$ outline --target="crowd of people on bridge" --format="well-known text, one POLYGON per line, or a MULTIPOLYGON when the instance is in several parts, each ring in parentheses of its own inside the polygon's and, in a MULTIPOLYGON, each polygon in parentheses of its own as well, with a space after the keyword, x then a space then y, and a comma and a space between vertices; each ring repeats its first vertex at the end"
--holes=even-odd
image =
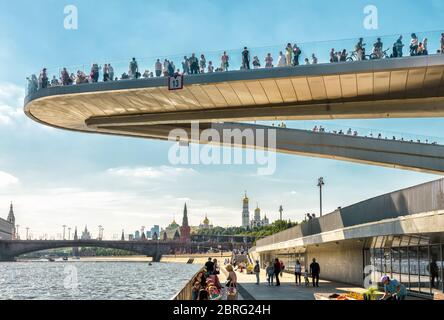
MULTIPOLYGON (((312 132, 317 133, 329 133, 341 135, 345 135, 357 137, 360 136, 357 130, 352 130, 350 127, 347 131, 341 130, 343 129, 337 130, 327 131, 322 125, 318 126, 316 125, 312 130, 312 132)), ((399 138, 393 135, 391 138, 391 140, 396 141, 416 143, 436 145, 438 145, 439 144, 435 141, 431 141, 427 138, 423 140, 419 139, 413 140, 414 139, 405 140, 403 137, 399 138)), ((374 138, 388 140, 390 139, 389 137, 385 136, 384 137, 382 133, 376 134, 378 135, 373 135, 373 133, 371 133, 363 137, 368 138, 374 138)))
MULTIPOLYGON (((54 74, 50 80, 46 67, 41 71, 39 77, 33 75, 28 78, 28 91, 31 92, 50 87, 65 86, 99 82, 101 73, 103 82, 144 78, 165 77, 230 71, 231 65, 231 59, 225 50, 220 57, 219 63, 214 63, 203 54, 198 57, 195 53, 184 57, 181 63, 182 69, 177 68, 173 61, 166 59, 162 62, 158 58, 154 65, 154 71, 146 70, 142 73, 135 57, 130 61, 128 71, 123 73, 120 77, 116 77, 113 67, 109 62, 102 67, 97 64, 92 64, 89 74, 79 69, 76 73, 71 73, 64 67, 57 78, 54 74)), ((402 36, 400 36, 393 45, 391 55, 387 53, 389 49, 384 50, 384 45, 380 37, 374 44, 372 54, 366 55, 364 39, 360 38, 352 52, 348 53, 346 49, 338 51, 332 48, 330 52, 330 63, 350 61, 359 61, 369 59, 396 58, 403 57, 403 51, 404 45, 402 36)), ((271 53, 267 53, 263 61, 264 68, 283 67, 295 67, 300 65, 300 58, 303 51, 299 45, 288 43, 284 50, 279 52, 276 63, 271 53)), ((410 43, 410 56, 429 55, 427 37, 420 41, 416 34, 412 32, 410 43)), ((252 60, 249 48, 245 46, 241 54, 241 63, 240 70, 258 69, 262 67, 261 59, 255 55, 252 60)), ((303 65, 318 64, 318 59, 313 52, 309 58, 304 58, 303 65)), ((436 53, 444 53, 444 33, 441 33, 440 48, 436 53)))

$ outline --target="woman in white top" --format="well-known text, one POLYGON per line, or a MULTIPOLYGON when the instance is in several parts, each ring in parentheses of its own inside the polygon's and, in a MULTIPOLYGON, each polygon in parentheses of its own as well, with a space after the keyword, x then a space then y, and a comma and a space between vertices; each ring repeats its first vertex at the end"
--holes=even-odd
POLYGON ((284 56, 282 50, 279 54, 278 63, 278 67, 282 67, 286 66, 287 62, 286 64, 286 57, 284 56))
POLYGON ((415 33, 412 33, 411 37, 410 52, 411 56, 415 56, 417 55, 418 45, 419 47, 419 42, 417 37, 415 33))

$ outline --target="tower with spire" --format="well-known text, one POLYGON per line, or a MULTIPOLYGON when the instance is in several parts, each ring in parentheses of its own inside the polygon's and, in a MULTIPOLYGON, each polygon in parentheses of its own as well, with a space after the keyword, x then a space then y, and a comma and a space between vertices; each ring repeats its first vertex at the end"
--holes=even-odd
POLYGON ((190 236, 191 230, 190 225, 189 227, 187 208, 187 204, 185 203, 183 214, 182 226, 180 228, 180 241, 183 243, 190 242, 191 238, 190 236))
POLYGON ((16 231, 15 218, 13 206, 13 204, 11 201, 9 213, 7 219, 7 220, 11 225, 12 226, 11 229, 12 239, 16 239, 17 238, 16 231))
POLYGON ((247 197, 247 193, 245 190, 245 195, 243 201, 242 221, 242 227, 247 229, 250 225, 250 221, 249 204, 249 198, 247 197))

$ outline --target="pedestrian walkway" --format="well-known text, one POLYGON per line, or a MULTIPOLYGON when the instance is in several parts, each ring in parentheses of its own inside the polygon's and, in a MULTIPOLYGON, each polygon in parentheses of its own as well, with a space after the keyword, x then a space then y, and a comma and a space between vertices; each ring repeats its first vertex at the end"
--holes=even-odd
POLYGON ((351 291, 358 292, 366 291, 364 289, 344 284, 324 280, 320 280, 319 284, 320 288, 314 288, 310 281, 310 286, 306 287, 302 276, 303 285, 296 287, 294 275, 286 273, 280 278, 281 283, 281 287, 269 286, 267 282, 265 270, 261 270, 260 279, 260 285, 256 285, 256 276, 237 272, 238 282, 255 300, 315 300, 314 293, 347 293, 351 291))

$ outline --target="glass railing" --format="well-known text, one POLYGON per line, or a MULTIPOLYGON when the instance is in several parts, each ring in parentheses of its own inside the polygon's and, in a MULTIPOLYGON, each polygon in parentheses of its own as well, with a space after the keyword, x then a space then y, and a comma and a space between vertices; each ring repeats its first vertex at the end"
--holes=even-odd
MULTIPOLYGON (((401 56, 401 48, 403 57, 420 54, 439 54, 441 50, 441 31, 436 31, 416 33, 418 45, 428 38, 426 46, 428 52, 422 52, 422 49, 410 51, 411 33, 402 34, 402 44, 394 48, 400 35, 381 36, 381 50, 373 51, 374 45, 377 41, 377 37, 366 37, 362 42, 366 52, 356 51, 358 39, 347 39, 332 41, 297 43, 299 54, 296 62, 293 52, 294 42, 290 43, 293 49, 286 51, 287 44, 263 47, 249 48, 249 69, 265 68, 267 57, 271 56, 269 67, 293 67, 297 64, 302 65, 308 64, 345 63, 359 60, 397 58, 401 56), (344 55, 337 54, 346 50, 344 55), (282 58, 278 57, 282 51, 282 58)), ((138 74, 132 74, 130 67, 131 56, 126 60, 114 61, 110 59, 98 59, 93 62, 49 68, 46 71, 47 78, 41 76, 41 70, 28 78, 26 86, 28 94, 43 88, 62 85, 61 73, 64 67, 71 76, 70 80, 65 79, 66 85, 94 84, 92 69, 93 63, 98 65, 96 78, 98 82, 113 80, 130 80, 137 77, 144 78, 157 77, 155 65, 158 58, 163 67, 159 76, 168 76, 171 71, 188 74, 186 69, 190 70, 190 66, 183 68, 184 57, 190 58, 193 52, 168 56, 141 57, 134 53, 138 66, 138 74), (104 79, 105 64, 112 64, 113 74, 104 79), (165 60, 173 62, 174 67, 168 69, 165 60)), ((238 70, 244 70, 242 54, 243 48, 214 51, 204 53, 205 63, 202 63, 201 52, 195 52, 198 72, 216 72, 238 70), (229 58, 227 67, 221 62, 224 51, 229 58)))

